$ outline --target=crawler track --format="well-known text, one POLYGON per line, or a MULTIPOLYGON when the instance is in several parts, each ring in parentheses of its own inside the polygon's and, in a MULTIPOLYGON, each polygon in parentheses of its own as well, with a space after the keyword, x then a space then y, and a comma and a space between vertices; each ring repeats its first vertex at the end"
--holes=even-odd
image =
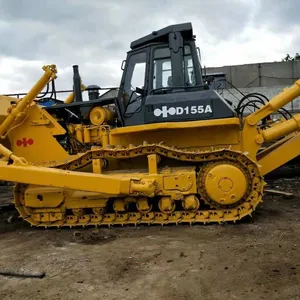
POLYGON ((141 213, 135 209, 120 213, 111 212, 105 213, 93 213, 92 209, 87 209, 85 214, 81 215, 74 215, 68 206, 67 209, 63 204, 55 209, 43 208, 36 209, 24 207, 24 196, 27 186, 22 184, 17 184, 15 188, 15 205, 20 214, 20 216, 34 226, 51 227, 60 227, 67 226, 71 227, 82 226, 99 226, 153 224, 174 224, 187 223, 191 224, 196 223, 208 223, 235 222, 252 213, 262 200, 263 188, 265 183, 260 175, 257 164, 242 153, 226 149, 206 152, 188 151, 158 144, 153 144, 121 149, 109 149, 91 150, 84 154, 76 158, 59 165, 52 164, 51 167, 74 171, 90 164, 93 159, 107 159, 111 158, 120 159, 130 159, 151 154, 155 154, 184 162, 191 162, 197 170, 198 182, 201 175, 212 164, 216 163, 229 162, 238 166, 247 175, 248 185, 248 189, 244 198, 235 205, 224 207, 219 207, 207 198, 205 188, 198 183, 198 196, 205 203, 196 211, 183 210, 180 204, 176 204, 176 209, 171 213, 160 212, 155 204, 149 213, 141 213), (40 213, 43 217, 47 214, 55 219, 55 216, 61 220, 57 221, 47 221, 39 222, 32 216, 40 213))

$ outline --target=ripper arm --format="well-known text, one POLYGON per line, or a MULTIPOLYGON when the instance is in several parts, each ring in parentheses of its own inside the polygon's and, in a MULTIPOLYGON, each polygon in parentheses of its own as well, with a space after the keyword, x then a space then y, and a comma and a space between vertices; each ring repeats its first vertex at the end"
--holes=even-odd
MULTIPOLYGON (((262 176, 281 166, 296 157, 300 154, 300 133, 298 133, 300 126, 300 114, 296 114, 290 119, 276 124, 266 129, 257 129, 258 134, 255 139, 258 144, 262 144, 265 142, 277 141, 275 143, 259 153, 257 156, 257 160, 261 167, 262 176)), ((296 98, 300 96, 300 80, 297 80, 291 87, 287 88, 279 94, 274 97, 265 105, 244 119, 246 128, 256 127, 259 121, 281 108, 296 98)))
POLYGON ((300 79, 294 83, 291 87, 287 88, 277 95, 270 100, 267 104, 263 106, 259 109, 245 118, 247 123, 251 126, 257 125, 259 121, 263 119, 269 115, 275 112, 279 109, 283 107, 299 96, 300 96, 300 79))

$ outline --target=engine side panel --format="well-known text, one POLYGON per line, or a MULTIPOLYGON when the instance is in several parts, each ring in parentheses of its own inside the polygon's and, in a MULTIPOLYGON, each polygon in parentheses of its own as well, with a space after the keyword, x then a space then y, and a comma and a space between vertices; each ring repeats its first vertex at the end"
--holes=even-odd
POLYGON ((186 121, 210 119, 229 118, 235 116, 235 113, 231 107, 213 90, 206 90, 206 91, 170 94, 167 94, 162 96, 158 95, 152 95, 147 97, 145 105, 145 123, 153 123, 171 121, 186 121))
POLYGON ((129 117, 125 119, 125 125, 130 126, 142 124, 146 124, 166 122, 177 122, 203 120, 219 119, 226 118, 231 118, 236 116, 234 109, 218 94, 213 90, 204 90, 202 91, 179 92, 155 95, 150 95, 145 98, 144 103, 141 98, 131 104, 128 109, 129 117))

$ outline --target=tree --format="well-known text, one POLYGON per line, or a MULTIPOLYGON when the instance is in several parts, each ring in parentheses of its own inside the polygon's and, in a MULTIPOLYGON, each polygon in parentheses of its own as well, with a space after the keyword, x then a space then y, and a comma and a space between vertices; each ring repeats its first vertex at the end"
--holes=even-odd
POLYGON ((300 57, 299 53, 296 53, 294 57, 291 57, 288 53, 284 59, 281 60, 284 61, 300 61, 300 57))

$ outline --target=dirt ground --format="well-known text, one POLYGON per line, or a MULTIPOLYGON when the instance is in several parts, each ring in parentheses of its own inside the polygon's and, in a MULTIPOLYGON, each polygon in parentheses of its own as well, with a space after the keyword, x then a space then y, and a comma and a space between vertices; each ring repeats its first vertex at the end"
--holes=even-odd
MULTIPOLYGON (((299 180, 276 180, 271 187, 287 191, 294 191, 295 197, 291 199, 275 196, 265 196, 265 200, 253 216, 237 224, 184 226, 145 226, 138 228, 129 227, 90 229, 54 229, 48 230, 31 228, 24 222, 17 220, 9 224, 5 220, 14 213, 6 207, 0 211, 0 271, 35 272, 46 272, 45 278, 21 278, 0 276, 0 300, 17 299, 57 299, 90 299, 158 299, 219 299, 300 299, 300 197, 299 180)), ((7 188, 2 188, 3 198, 10 199, 7 188)))

